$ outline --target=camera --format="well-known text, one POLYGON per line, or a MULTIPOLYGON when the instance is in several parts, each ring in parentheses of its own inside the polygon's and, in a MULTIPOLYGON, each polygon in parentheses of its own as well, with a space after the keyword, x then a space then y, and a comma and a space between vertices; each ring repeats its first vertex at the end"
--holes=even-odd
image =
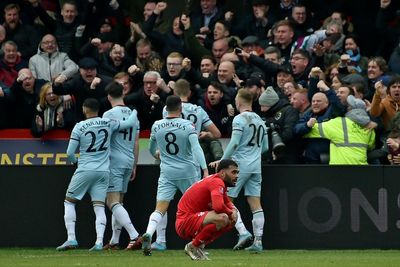
POLYGON ((234 52, 236 55, 240 55, 238 54, 242 53, 242 49, 236 47, 235 49, 234 47, 234 52))
POLYGON ((285 147, 285 145, 277 130, 277 126, 273 123, 270 123, 269 127, 271 131, 271 136, 272 150, 274 153, 278 158, 283 155, 285 147))

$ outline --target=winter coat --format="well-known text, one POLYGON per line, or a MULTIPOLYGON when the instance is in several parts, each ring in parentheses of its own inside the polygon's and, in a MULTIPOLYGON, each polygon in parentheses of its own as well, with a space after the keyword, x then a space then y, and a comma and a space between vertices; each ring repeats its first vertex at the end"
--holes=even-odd
POLYGON ((73 61, 72 61, 66 53, 57 51, 55 53, 51 54, 44 52, 39 48, 38 49, 37 54, 30 58, 29 63, 29 68, 32 72, 33 76, 39 79, 43 79, 49 81, 51 81, 59 75, 61 74, 67 76, 65 77, 70 78, 79 70, 78 65, 73 61))

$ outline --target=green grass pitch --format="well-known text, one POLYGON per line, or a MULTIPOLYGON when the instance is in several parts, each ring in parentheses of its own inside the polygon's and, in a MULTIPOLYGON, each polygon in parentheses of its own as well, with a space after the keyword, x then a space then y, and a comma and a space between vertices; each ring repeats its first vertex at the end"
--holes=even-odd
POLYGON ((172 266, 176 267, 185 266, 244 266, 293 267, 300 266, 310 267, 337 266, 350 267, 354 266, 365 267, 373 267, 377 266, 381 267, 400 266, 400 251, 394 250, 266 250, 261 253, 254 254, 244 251, 236 251, 221 249, 210 249, 209 252, 210 261, 192 261, 184 254, 183 250, 170 250, 163 252, 153 252, 153 256, 147 257, 143 256, 141 251, 116 251, 88 252, 88 250, 81 249, 63 252, 58 252, 53 249, 33 249, 11 248, 0 248, 0 267, 20 267, 24 266, 29 267, 44 267, 51 266, 62 267, 87 266, 100 267, 115 266, 119 267, 130 266, 161 266, 165 267, 172 266))

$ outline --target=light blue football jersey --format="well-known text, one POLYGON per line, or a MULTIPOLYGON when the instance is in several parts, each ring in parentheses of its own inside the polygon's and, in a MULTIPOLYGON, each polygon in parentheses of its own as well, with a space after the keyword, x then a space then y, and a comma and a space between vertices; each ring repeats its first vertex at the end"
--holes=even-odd
POLYGON ((109 171, 110 139, 113 132, 119 129, 120 123, 119 121, 106 118, 95 117, 80 122, 76 124, 71 133, 70 139, 79 142, 79 151, 80 155, 78 161, 78 166, 77 170, 82 170, 109 171))
POLYGON ((232 132, 237 131, 241 131, 242 135, 238 146, 235 150, 231 158, 236 161, 240 166, 240 172, 247 173, 261 173, 261 156, 262 152, 263 142, 267 142, 267 130, 264 121, 260 117, 260 116, 253 112, 247 112, 247 111, 238 115, 233 119, 232 128, 232 132))
MULTIPOLYGON (((201 131, 201 130, 207 127, 213 123, 206 112, 205 112, 203 108, 194 104, 185 102, 182 102, 182 118, 191 121, 194 125, 197 133, 198 135, 201 131)), ((163 112, 163 118, 165 118, 168 116, 168 112, 166 111, 166 107, 164 107, 163 112)))
MULTIPOLYGON (((112 168, 125 168, 130 169, 133 167, 134 157, 134 146, 136 138, 139 134, 140 129, 138 120, 136 115, 134 122, 130 128, 113 132, 111 139, 110 164, 112 168)), ((103 114, 103 118, 107 118, 117 120, 126 120, 132 112, 132 110, 125 106, 116 106, 103 114)))
POLYGON ((180 118, 166 118, 157 121, 153 124, 150 137, 152 141, 156 142, 157 146, 160 151, 160 158, 161 162, 160 167, 160 174, 171 180, 187 179, 197 177, 196 164, 193 156, 189 139, 189 135, 197 135, 193 123, 187 120, 180 118))

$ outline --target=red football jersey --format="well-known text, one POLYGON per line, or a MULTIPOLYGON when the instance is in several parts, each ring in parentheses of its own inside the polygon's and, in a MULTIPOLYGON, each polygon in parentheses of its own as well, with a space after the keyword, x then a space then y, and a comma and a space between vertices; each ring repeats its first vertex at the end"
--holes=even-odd
POLYGON ((183 195, 178 204, 177 217, 182 216, 185 214, 192 214, 197 212, 213 210, 218 213, 225 213, 231 215, 234 207, 227 195, 227 188, 224 182, 218 175, 219 174, 214 174, 199 181, 192 185, 183 195))

